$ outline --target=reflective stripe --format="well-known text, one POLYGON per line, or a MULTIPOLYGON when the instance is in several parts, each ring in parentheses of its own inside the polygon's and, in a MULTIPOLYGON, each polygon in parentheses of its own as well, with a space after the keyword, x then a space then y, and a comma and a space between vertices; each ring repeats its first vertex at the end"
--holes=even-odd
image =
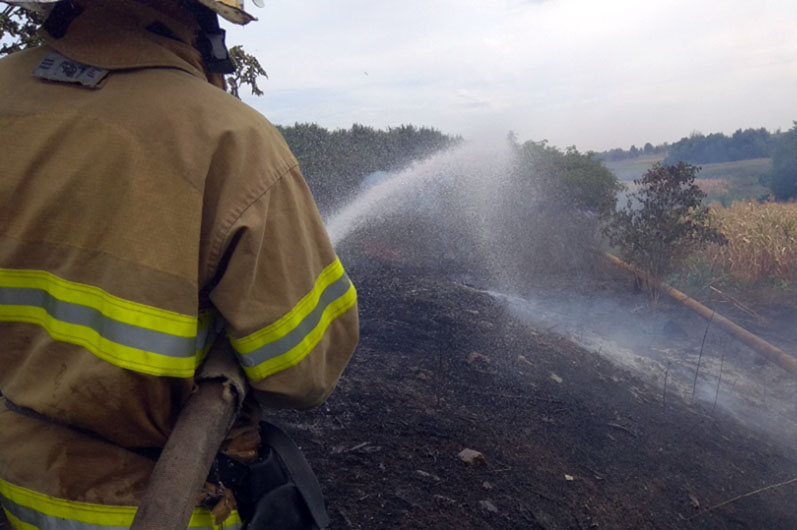
MULTIPOLYGON (((137 507, 93 504, 52 497, 0 480, 0 501, 10 521, 15 528, 30 528, 62 530, 112 530, 129 528, 132 523, 137 507)), ((195 507, 188 527, 199 530, 232 529, 241 529, 242 523, 237 511, 233 511, 227 519, 220 524, 216 524, 210 510, 195 507)))
POLYGON ((196 317, 165 310, 116 297, 95 286, 65 280, 49 272, 37 270, 0 269, 0 287, 32 288, 45 290, 54 297, 62 301, 93 308, 109 318, 120 322, 177 336, 192 337, 196 335, 196 317))
POLYGON ((89 307, 60 301, 44 290, 24 288, 0 288, 0 305, 31 306, 43 309, 55 319, 67 323, 88 327, 107 339, 122 345, 177 357, 189 357, 195 354, 195 337, 180 337, 116 321, 105 316, 99 310, 89 307))
POLYGON ((244 370, 251 379, 258 380, 300 363, 320 341, 329 325, 337 318, 356 304, 356 290, 343 269, 341 262, 337 259, 319 275, 313 288, 291 311, 274 323, 242 339, 229 338, 237 353, 244 370))
POLYGON ((0 321, 32 323, 43 327, 53 339, 78 345, 114 365, 152 375, 183 377, 191 377, 206 352, 211 338, 208 331, 210 318, 207 314, 199 317, 180 314, 121 299, 95 287, 65 280, 45 271, 0 269, 0 321))

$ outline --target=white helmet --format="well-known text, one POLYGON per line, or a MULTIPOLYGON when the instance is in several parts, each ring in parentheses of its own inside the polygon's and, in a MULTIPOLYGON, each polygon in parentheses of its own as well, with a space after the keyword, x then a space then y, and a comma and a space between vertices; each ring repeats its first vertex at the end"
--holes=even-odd
MULTIPOLYGON (((256 18, 244 10, 244 0, 195 0, 207 7, 229 21, 240 25, 244 25, 256 18)), ((253 0, 253 3, 259 7, 263 7, 263 0, 253 0)))
MULTIPOLYGON (((243 0, 195 0, 221 16, 227 20, 236 24, 243 25, 257 19, 244 10, 243 0)), ((7 3, 20 6, 45 16, 53 9, 55 3, 61 0, 1 0, 7 3)), ((253 0, 253 3, 259 7, 263 7, 263 0, 253 0)))

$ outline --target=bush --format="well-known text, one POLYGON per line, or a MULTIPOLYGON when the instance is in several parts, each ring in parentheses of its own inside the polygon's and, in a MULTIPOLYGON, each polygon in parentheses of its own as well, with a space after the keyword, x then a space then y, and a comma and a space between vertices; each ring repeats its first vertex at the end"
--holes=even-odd
POLYGON ((563 152, 542 142, 527 142, 517 147, 518 163, 518 170, 526 181, 536 186, 536 193, 542 195, 548 200, 559 204, 566 203, 568 207, 583 213, 597 214, 602 217, 612 214, 616 204, 616 194, 621 188, 615 176, 594 153, 581 153, 574 147, 569 147, 563 152))
POLYGON ((655 301, 659 294, 654 283, 664 280, 693 252, 711 242, 724 243, 725 237, 711 225, 710 209, 702 203, 705 195, 694 182, 700 168, 683 162, 674 165, 666 166, 657 163, 639 179, 634 181, 638 190, 629 195, 627 205, 623 209, 616 211, 605 231, 612 245, 616 246, 625 260, 635 265, 647 274, 655 282, 645 286, 655 301))
POLYGON ((616 178, 593 153, 581 153, 573 147, 562 151, 543 142, 528 142, 521 145, 512 142, 514 157, 511 184, 505 191, 506 198, 500 211, 511 237, 514 274, 515 278, 532 278, 540 274, 582 273, 591 270, 596 259, 593 250, 600 242, 600 221, 609 217, 615 208, 616 194, 621 188, 616 178))

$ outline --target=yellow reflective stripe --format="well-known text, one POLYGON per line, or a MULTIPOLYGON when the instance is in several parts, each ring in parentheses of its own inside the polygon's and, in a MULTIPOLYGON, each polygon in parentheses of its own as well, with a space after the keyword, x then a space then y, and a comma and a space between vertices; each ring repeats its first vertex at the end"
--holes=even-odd
POLYGON ((182 337, 194 337, 197 332, 197 318, 192 316, 165 310, 116 297, 97 287, 80 283, 68 281, 46 271, 8 269, 0 268, 0 287, 43 289, 54 297, 65 302, 89 307, 116 321, 143 328, 182 337))
POLYGON ((17 518, 12 514, 8 510, 4 509, 5 516, 10 523, 12 528, 16 530, 39 530, 36 526, 26 523, 17 518))
POLYGON ((129 527, 137 510, 136 506, 124 506, 102 505, 67 500, 50 496, 0 480, 0 494, 3 498, 5 508, 13 513, 15 507, 27 508, 49 517, 93 525, 123 527, 129 527), (11 506, 5 506, 5 500, 10 501, 11 506))
MULTIPOLYGON (((136 506, 103 505, 63 499, 46 495, 11 483, 0 479, 0 500, 9 519, 16 528, 39 528, 25 520, 27 515, 36 515, 35 520, 44 521, 48 528, 67 528, 71 530, 92 530, 99 527, 129 528, 137 510, 136 506)), ((237 511, 233 511, 227 519, 220 524, 216 524, 214 517, 210 511, 204 508, 194 508, 188 527, 214 529, 241 527, 242 522, 237 511)))
POLYGON ((159 354, 127 346, 108 340, 92 328, 61 321, 53 317, 43 308, 31 306, 10 306, 0 305, 0 321, 29 323, 42 326, 53 339, 78 345, 100 358, 119 367, 151 375, 178 377, 191 377, 209 349, 209 344, 204 345, 191 357, 177 357, 159 354))
POLYGON ((315 348, 332 322, 356 304, 356 290, 346 274, 339 260, 335 259, 333 263, 326 267, 319 275, 312 289, 288 313, 272 324, 245 337, 238 339, 231 337, 230 341, 237 353, 244 370, 250 379, 258 380, 298 364, 315 348))
POLYGON ((96 287, 65 280, 45 271, 8 269, 0 268, 0 321, 29 323, 41 326, 53 339, 79 345, 103 360, 120 367, 151 375, 181 377, 190 377, 204 358, 214 337, 210 326, 213 316, 208 312, 195 316, 181 314, 118 298, 96 287))
POLYGON ((319 343, 330 324, 337 318, 356 305, 357 296, 355 286, 351 282, 349 288, 343 296, 332 303, 325 309, 319 323, 303 338, 301 342, 281 355, 265 360, 254 366, 243 365, 244 372, 251 380, 256 381, 287 369, 300 363, 315 347, 319 343))
POLYGON ((318 277, 312 290, 306 295, 286 314, 274 323, 243 338, 230 338, 231 343, 238 353, 247 354, 267 344, 275 341, 287 334, 299 325, 304 319, 309 314, 315 309, 324 290, 344 274, 344 269, 338 258, 324 269, 318 277))

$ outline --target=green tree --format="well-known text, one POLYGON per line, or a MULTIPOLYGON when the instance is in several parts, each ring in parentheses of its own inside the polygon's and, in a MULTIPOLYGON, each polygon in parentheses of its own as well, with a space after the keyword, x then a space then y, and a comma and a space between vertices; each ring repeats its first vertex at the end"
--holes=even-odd
POLYGON ((449 136, 432 128, 403 125, 382 130, 354 123, 351 128, 329 131, 313 123, 297 123, 292 126, 277 126, 299 162, 303 173, 320 208, 324 211, 328 211, 346 201, 359 187, 364 177, 377 171, 394 171, 402 169, 410 163, 424 158, 460 142, 462 138, 449 136))
POLYGON ((700 167, 681 162, 675 165, 667 166, 657 163, 640 178, 634 181, 638 190, 629 195, 626 206, 616 212, 605 230, 611 244, 618 248, 623 258, 645 272, 652 281, 645 286, 655 303, 659 294, 655 284, 674 272, 693 251, 710 242, 725 243, 725 237, 712 226, 709 208, 702 203, 706 195, 694 182, 700 167))
POLYGON ((555 147, 547 145, 547 142, 530 142, 517 147, 518 169, 524 181, 535 187, 534 193, 542 195, 549 201, 583 213, 596 214, 604 218, 613 212, 616 202, 616 194, 621 188, 615 176, 594 153, 581 153, 573 146, 569 147, 563 152, 555 147))
POLYGON ((769 174, 763 179, 763 183, 768 186, 777 200, 788 200, 797 198, 797 122, 794 122, 794 126, 788 131, 779 135, 777 142, 772 154, 772 168, 769 174))
POLYGON ((262 76, 268 79, 268 75, 255 56, 247 53, 241 45, 230 47, 229 52, 230 56, 235 66, 235 71, 231 74, 225 77, 229 92, 236 97, 240 97, 239 90, 241 86, 248 86, 253 95, 258 96, 264 95, 258 84, 258 79, 262 76))
POLYGON ((617 179, 594 153, 582 153, 572 146, 563 151, 543 141, 539 142, 529 141, 519 145, 510 141, 515 156, 511 173, 502 185, 502 201, 496 207, 501 229, 496 230, 496 238, 504 237, 506 247, 513 249, 501 260, 511 282, 523 282, 542 274, 576 273, 587 270, 594 265, 595 257, 593 250, 600 242, 600 225, 615 210, 616 194, 620 188, 617 179))
POLYGON ((37 45, 41 43, 41 39, 37 36, 37 31, 41 21, 37 15, 22 8, 9 5, 5 5, 0 12, 0 57, 16 52, 28 47, 37 45))

